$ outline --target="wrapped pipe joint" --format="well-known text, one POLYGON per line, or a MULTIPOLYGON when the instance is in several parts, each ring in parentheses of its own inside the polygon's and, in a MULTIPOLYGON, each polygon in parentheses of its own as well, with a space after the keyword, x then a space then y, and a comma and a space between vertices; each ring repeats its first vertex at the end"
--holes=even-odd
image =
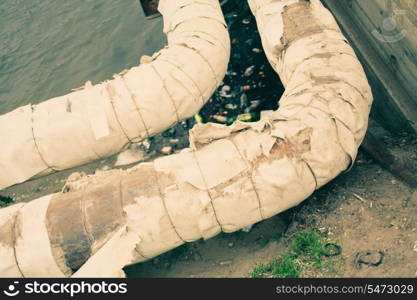
POLYGON ((168 46, 150 57, 142 57, 140 66, 131 68, 115 75, 114 79, 93 85, 89 82, 82 88, 69 94, 48 100, 37 105, 28 105, 17 109, 0 117, 0 138, 3 142, 0 151, 0 189, 19 183, 35 177, 77 166, 107 157, 123 150, 131 143, 137 142, 163 131, 178 122, 193 116, 206 103, 222 80, 226 72, 230 54, 230 40, 219 2, 215 0, 186 0, 174 1, 160 0, 159 9, 164 17, 164 28, 168 41, 168 46))
POLYGON ((363 70, 353 50, 347 43, 330 12, 326 10, 318 0, 307 1, 291 0, 249 0, 250 6, 256 17, 264 48, 271 63, 285 84, 286 90, 281 100, 279 109, 258 122, 250 123, 235 122, 231 127, 211 123, 194 127, 190 135, 191 148, 174 155, 161 158, 149 163, 143 163, 125 171, 114 170, 83 178, 66 193, 60 193, 37 199, 27 204, 19 204, 0 210, 0 276, 123 276, 122 267, 149 259, 184 243, 213 237, 222 231, 231 232, 272 216, 298 204, 319 188, 347 169, 353 162, 366 130, 372 95, 363 70))

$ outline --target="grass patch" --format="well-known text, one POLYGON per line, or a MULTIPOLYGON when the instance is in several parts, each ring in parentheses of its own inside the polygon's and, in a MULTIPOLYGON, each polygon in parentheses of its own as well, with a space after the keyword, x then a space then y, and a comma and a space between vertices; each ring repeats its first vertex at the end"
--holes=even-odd
POLYGON ((280 255, 272 260, 266 265, 260 264, 252 271, 251 276, 253 278, 271 278, 275 277, 282 278, 296 278, 300 277, 300 272, 301 270, 299 262, 289 253, 285 253, 280 255))
POLYGON ((266 264, 260 264, 254 268, 250 275, 253 278, 297 278, 302 277, 303 271, 310 270, 328 273, 337 274, 337 269, 343 261, 340 256, 329 257, 329 252, 328 248, 329 242, 328 238, 325 234, 321 234, 318 230, 314 229, 300 232, 291 237, 292 241, 288 251, 279 255, 266 264))

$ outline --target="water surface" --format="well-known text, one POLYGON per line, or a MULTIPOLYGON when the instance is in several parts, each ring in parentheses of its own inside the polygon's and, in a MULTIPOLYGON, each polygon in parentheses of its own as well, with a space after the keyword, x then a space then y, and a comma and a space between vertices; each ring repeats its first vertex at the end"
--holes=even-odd
POLYGON ((44 100, 67 93, 90 80, 94 83, 111 78, 113 74, 139 64, 140 55, 150 54, 162 47, 166 41, 162 29, 162 18, 146 20, 138 0, 0 0, 0 115, 8 112, 20 106, 31 103, 38 103, 44 100))

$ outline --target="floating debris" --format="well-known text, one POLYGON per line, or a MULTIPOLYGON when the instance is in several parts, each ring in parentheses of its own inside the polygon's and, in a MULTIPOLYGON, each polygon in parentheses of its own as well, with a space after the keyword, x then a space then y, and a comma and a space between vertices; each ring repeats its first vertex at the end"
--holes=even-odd
POLYGON ((253 65, 249 67, 245 70, 244 75, 245 77, 249 77, 250 76, 254 73, 255 67, 254 65, 253 65))
POLYGON ((198 114, 197 113, 194 117, 195 120, 197 124, 202 124, 203 122, 202 117, 198 114))
POLYGON ((219 115, 215 115, 211 117, 213 119, 221 123, 227 123, 228 121, 227 117, 219 115))
MULTIPOLYGON (((199 114, 202 117, 196 123, 214 122, 229 125, 238 119, 239 115, 253 112, 258 114, 262 111, 267 110, 276 110, 278 105, 277 99, 280 99, 284 89, 276 73, 270 65, 262 48, 262 44, 254 18, 247 7, 247 13, 241 13, 237 14, 231 13, 225 15, 232 41, 232 46, 231 57, 227 71, 222 83, 211 98, 208 104, 203 107, 199 114)), ((246 121, 254 121, 258 119, 257 115, 250 118, 244 117, 246 121)))
POLYGON ((161 153, 165 155, 169 155, 171 154, 173 150, 171 146, 165 146, 161 149, 161 153))
POLYGON ((237 108, 238 106, 234 104, 227 104, 226 103, 225 108, 232 110, 238 109, 237 108))

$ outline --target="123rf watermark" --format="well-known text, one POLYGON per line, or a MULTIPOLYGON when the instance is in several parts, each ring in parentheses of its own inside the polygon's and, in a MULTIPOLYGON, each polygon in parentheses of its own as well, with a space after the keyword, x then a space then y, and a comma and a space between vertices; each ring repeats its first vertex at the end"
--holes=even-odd
POLYGON ((84 281, 74 282, 40 282, 36 280, 30 282, 21 283, 18 281, 14 281, 7 286, 3 291, 4 296, 15 297, 19 295, 38 295, 53 294, 66 295, 72 298, 78 295, 99 294, 126 294, 128 291, 127 283, 123 282, 117 283, 108 283, 104 281, 96 282, 88 282, 84 281))
POLYGON ((396 18, 401 15, 406 15, 406 10, 394 10, 394 11, 391 16, 384 19, 382 23, 382 28, 385 32, 381 32, 376 29, 372 30, 372 35, 377 39, 382 42, 389 43, 394 43, 399 41, 406 37, 407 33, 408 33, 407 30, 403 29, 400 31, 397 30, 397 23, 396 18))

